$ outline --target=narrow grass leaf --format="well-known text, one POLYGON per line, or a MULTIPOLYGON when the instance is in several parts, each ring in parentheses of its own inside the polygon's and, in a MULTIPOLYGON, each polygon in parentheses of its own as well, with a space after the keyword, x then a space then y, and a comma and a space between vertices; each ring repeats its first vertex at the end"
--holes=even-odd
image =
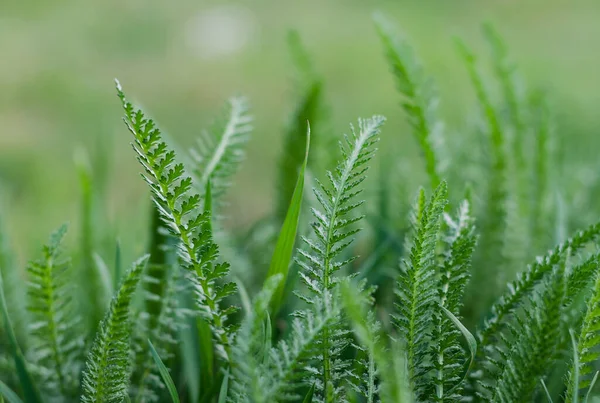
POLYGON ((597 371, 594 376, 591 382, 585 398, 584 403, 588 403, 592 393, 594 387, 598 379, 598 377, 600 373, 600 371, 597 371))
POLYGON ((284 296, 284 291, 292 258, 297 231, 303 196, 305 175, 309 152, 310 144, 310 125, 307 129, 305 155, 304 160, 299 172, 297 181, 287 213, 278 238, 266 279, 278 274, 282 274, 283 278, 274 294, 271 306, 271 311, 274 317, 280 309, 284 296))
POLYGON ((227 399, 228 390, 229 378, 229 372, 227 372, 223 380, 220 391, 218 401, 218 403, 226 403, 227 399))
POLYGON ((572 382, 572 390, 573 390, 571 403, 578 403, 579 395, 579 387, 580 383, 579 378, 579 372, 580 366, 579 361, 578 346, 576 338, 572 329, 569 330, 571 339, 573 351, 573 355, 572 374, 571 378, 572 382))
POLYGON ((312 384, 311 388, 310 388, 305 397, 303 401, 303 403, 312 403, 315 389, 315 384, 312 384))
POLYGON ((547 387, 543 379, 541 379, 541 384, 544 390, 544 391, 549 403, 553 403, 553 400, 547 387))
POLYGON ((177 390, 169 372, 156 351, 150 339, 148 339, 148 342, 152 356, 159 370, 161 376, 171 396, 173 403, 179 403, 180 401, 177 390))
POLYGON ((23 403, 23 402, 14 391, 9 388, 6 384, 1 381, 0 382, 0 402, 4 402, 4 398, 2 397, 6 397, 8 403, 23 403))
POLYGON ((41 403, 42 401, 38 390, 28 369, 22 352, 18 344, 7 309, 3 282, 1 272, 0 273, 0 307, 2 311, 5 332, 7 333, 10 350, 15 362, 16 370, 18 377, 19 378, 26 402, 31 403, 41 403))
POLYGON ((461 332, 465 338, 467 342, 468 347, 470 351, 470 359, 469 364, 466 369, 465 373, 461 381, 454 386, 453 389, 460 385, 464 381, 468 374, 474 362, 477 350, 477 342, 475 338, 469 331, 460 321, 455 315, 444 307, 440 306, 442 310, 456 326, 461 332))

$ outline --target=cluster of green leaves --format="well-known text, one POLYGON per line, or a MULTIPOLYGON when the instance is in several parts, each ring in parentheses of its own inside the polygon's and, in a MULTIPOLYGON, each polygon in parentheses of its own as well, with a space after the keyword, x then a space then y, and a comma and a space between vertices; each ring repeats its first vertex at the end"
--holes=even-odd
MULTIPOLYGON (((333 151, 326 129, 328 112, 323 85, 296 33, 289 38, 299 76, 295 83, 297 104, 288 123, 278 179, 279 197, 274 213, 247 235, 229 234, 220 219, 224 196, 244 156, 244 147, 252 128, 246 100, 231 98, 221 116, 202 134, 188 157, 175 152, 177 147, 142 110, 129 101, 117 81, 117 92, 135 153, 152 198, 148 253, 123 273, 119 243, 113 268, 95 251, 91 172, 80 163, 83 202, 81 249, 74 264, 62 254, 66 226, 58 228, 42 251, 42 257, 27 266, 27 293, 18 293, 22 283, 3 236, 0 240, 0 304, 3 319, 0 335, 0 402, 124 402, 180 401, 199 402, 457 402, 587 401, 594 396, 600 346, 600 223, 591 224, 567 238, 561 236, 565 223, 554 215, 548 196, 552 187, 550 111, 540 92, 528 91, 521 83, 504 43, 491 27, 485 26, 501 100, 495 100, 471 50, 458 41, 482 114, 481 121, 464 135, 483 139, 479 160, 466 158, 446 140, 435 87, 407 41, 383 15, 376 16, 376 26, 400 94, 402 109, 423 155, 428 185, 419 189, 412 207, 401 211, 409 220, 390 220, 386 209, 377 220, 364 220, 364 185, 386 119, 378 115, 357 121, 333 151), (376 246, 370 250, 360 225, 367 224, 375 235, 376 246), (302 218, 310 210, 312 220, 302 218)), ((390 192, 381 192, 380 207, 387 209, 390 192)))

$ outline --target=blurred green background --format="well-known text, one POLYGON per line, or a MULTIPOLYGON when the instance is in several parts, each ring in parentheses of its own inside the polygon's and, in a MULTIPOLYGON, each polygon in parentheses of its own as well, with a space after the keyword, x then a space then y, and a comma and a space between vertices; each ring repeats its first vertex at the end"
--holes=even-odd
POLYGON ((245 228, 271 210, 275 191, 274 182, 285 123, 294 101, 291 90, 292 67, 285 37, 290 27, 298 30, 325 82, 326 98, 332 109, 332 128, 338 135, 357 117, 380 113, 389 117, 383 133, 386 153, 397 161, 416 162, 415 170, 422 171, 415 142, 405 125, 403 112, 371 21, 372 11, 383 10, 400 24, 441 89, 443 111, 452 131, 458 131, 473 112, 473 92, 451 38, 459 35, 478 51, 485 52, 480 33, 481 22, 491 21, 504 36, 529 85, 548 88, 556 111, 560 138, 583 167, 597 166, 600 83, 598 76, 600 25, 600 4, 597 0, 493 1, 440 0, 400 1, 351 0, 255 1, 168 1, 143 0, 83 2, 74 0, 32 1, 2 0, 0 7, 0 196, 5 224, 21 259, 30 258, 51 230, 66 220, 78 226, 81 194, 75 160, 89 159, 97 188, 103 196, 99 221, 112 239, 119 237, 132 246, 131 255, 143 250, 148 210, 147 191, 140 178, 112 81, 118 76, 130 98, 142 105, 181 146, 190 145, 195 134, 208 124, 229 96, 240 93, 249 96, 256 120, 247 158, 231 192, 227 226, 245 228))

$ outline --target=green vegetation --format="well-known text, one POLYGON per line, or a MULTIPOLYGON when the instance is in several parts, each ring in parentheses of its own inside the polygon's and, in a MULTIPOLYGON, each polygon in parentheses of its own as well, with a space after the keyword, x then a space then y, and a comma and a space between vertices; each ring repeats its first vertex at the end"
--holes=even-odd
MULTIPOLYGON (((600 222, 572 211, 569 180, 556 174, 554 115, 544 92, 524 86, 502 38, 489 24, 484 27, 495 79, 483 75, 480 57, 461 40, 455 41, 476 95, 474 123, 453 134, 439 110, 440 93, 408 41, 385 15, 377 14, 374 22, 402 103, 393 113, 404 114, 422 157, 407 170, 382 157, 374 192, 366 178, 388 133, 383 115, 361 118, 341 136, 332 133, 323 81, 296 32, 289 36, 296 69, 295 90, 297 105, 288 121, 277 179, 277 202, 273 210, 247 233, 224 226, 227 192, 243 162, 253 122, 247 100, 234 96, 187 154, 141 108, 130 101, 118 80, 116 90, 133 150, 153 204, 142 209, 149 221, 147 252, 124 271, 123 249, 117 240, 113 260, 102 258, 103 242, 116 244, 101 219, 102 180, 94 179, 84 154, 77 160, 82 187, 80 240, 71 260, 65 257, 66 224, 53 233, 22 279, 4 232, 0 232, 0 302, 3 320, 0 329, 0 401, 19 402, 285 402, 457 402, 588 401, 594 397, 600 346, 600 222), (412 184, 423 179, 425 184, 413 193, 412 184), (569 237, 564 235, 572 226, 582 227, 569 237)), ((593 201, 594 189, 589 189, 586 200, 593 201)))

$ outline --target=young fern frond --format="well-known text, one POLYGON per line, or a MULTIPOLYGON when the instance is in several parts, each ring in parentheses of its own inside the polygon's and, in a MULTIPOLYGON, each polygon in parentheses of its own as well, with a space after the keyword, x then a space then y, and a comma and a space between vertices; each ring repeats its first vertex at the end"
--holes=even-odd
POLYGON ((364 346, 376 367, 379 383, 373 400, 385 403, 394 403, 398 402, 411 403, 414 399, 409 385, 410 383, 404 358, 405 353, 400 347, 399 342, 391 338, 391 347, 387 348, 386 337, 379 330, 379 326, 369 313, 372 304, 366 294, 347 281, 341 284, 341 298, 346 312, 358 341, 364 346))
POLYGON ((209 130, 204 130, 197 140, 197 146, 190 150, 194 166, 191 171, 194 178, 194 184, 198 190, 204 191, 207 181, 211 181, 213 195, 216 199, 220 198, 230 185, 231 177, 235 174, 240 163, 243 159, 245 152, 244 148, 252 130, 252 118, 249 114, 248 104, 245 98, 239 97, 234 97, 228 100, 225 112, 215 122, 209 130))
MULTIPOLYGON (((475 363, 475 367, 472 373, 474 378, 479 377, 490 368, 496 367, 494 355, 498 352, 493 346, 503 337, 502 335, 508 321, 513 317, 514 313, 519 307, 534 290, 537 285, 561 263, 566 257, 575 255, 588 244, 597 240, 600 235, 600 223, 596 223, 581 231, 580 231, 563 243, 558 245, 545 256, 537 259, 525 272, 518 274, 517 279, 509 284, 507 290, 490 309, 491 315, 484 321, 483 328, 477 333, 479 348, 475 363)), ((571 274, 573 279, 575 274, 571 274)))
POLYGON ((101 324, 87 359, 86 368, 83 374, 83 393, 81 401, 85 403, 102 402, 121 402, 126 400, 130 374, 130 334, 131 330, 130 315, 130 304, 148 259, 147 255, 136 262, 125 276, 117 293, 111 302, 110 306, 101 324))
MULTIPOLYGON (((227 317, 237 309, 233 306, 223 309, 218 305, 224 298, 235 292, 235 283, 231 282, 221 285, 216 282, 227 275, 230 266, 226 263, 216 263, 218 256, 218 247, 213 241, 210 226, 210 212, 200 210, 201 196, 192 190, 192 179, 186 175, 183 164, 175 162, 175 155, 162 140, 160 131, 152 120, 147 118, 140 109, 136 109, 126 99, 117 81, 117 93, 122 103, 125 113, 125 123, 134 137, 133 147, 138 156, 138 160, 146 171, 143 177, 151 189, 154 201, 166 226, 179 242, 178 251, 182 264, 195 288, 198 308, 209 323, 216 343, 217 354, 222 359, 230 363, 230 349, 232 330, 226 326, 227 317)), ((238 133, 238 124, 245 120, 236 114, 237 118, 231 121, 229 125, 231 133, 238 133)), ((218 152, 225 153, 225 149, 218 152)))
POLYGON ((483 32, 491 49, 493 66, 499 81, 507 111, 508 119, 513 131, 512 145, 511 149, 517 170, 520 172, 526 171, 526 161, 523 154, 525 129, 525 118, 523 114, 526 109, 523 104, 523 98, 520 80, 516 64, 510 59, 507 45, 500 35, 492 25, 488 23, 483 26, 483 32))
MULTIPOLYGON (((314 304, 318 301, 322 301, 323 309, 328 312, 333 303, 333 290, 339 281, 334 274, 354 259, 339 261, 339 255, 352 243, 352 238, 359 230, 350 227, 363 217, 352 217, 351 213, 363 203, 353 201, 360 192, 359 187, 366 177, 367 165, 375 151, 375 145, 378 141, 380 128, 384 121, 383 117, 375 116, 369 119, 359 119, 357 132, 351 125, 351 136, 346 135, 340 146, 343 159, 334 172, 327 172, 330 187, 319 183, 314 193, 323 210, 311 209, 316 220, 312 225, 316 240, 303 239, 309 250, 299 250, 304 259, 298 262, 304 271, 300 273, 302 279, 308 287, 309 294, 301 296, 308 304, 314 304)), ((316 398, 328 401, 337 399, 341 390, 339 384, 342 371, 346 371, 347 363, 337 357, 349 342, 337 323, 330 328, 324 328, 321 337, 321 351, 319 355, 319 366, 315 372, 316 398)))
POLYGON ((328 310, 324 309, 321 301, 316 301, 311 308, 303 311, 293 319, 289 336, 281 341, 271 350, 269 363, 266 371, 272 376, 266 387, 266 401, 282 401, 297 400, 300 396, 296 393, 299 388, 309 385, 314 385, 311 380, 307 380, 305 371, 311 364, 315 356, 321 353, 320 347, 321 339, 324 330, 330 328, 338 321, 341 314, 341 307, 336 298, 333 298, 328 310))
POLYGON ((70 279, 69 260, 61 257, 61 243, 67 231, 67 226, 63 225, 51 235, 49 242, 43 249, 43 258, 38 261, 31 262, 27 269, 29 280, 27 295, 28 299, 27 308, 31 315, 30 333, 33 337, 32 355, 35 360, 34 364, 42 368, 47 375, 44 381, 44 390, 52 396, 67 399, 73 396, 78 387, 79 358, 83 345, 83 341, 77 333, 79 319, 74 307, 72 295, 69 289, 70 279))
POLYGON ((483 328, 478 334, 479 343, 482 347, 482 352, 487 344, 500 332, 505 321, 518 307, 521 302, 532 292, 534 288, 547 274, 551 273, 555 265, 567 256, 573 256, 588 244, 597 240, 600 236, 600 223, 596 223, 583 230, 579 231, 572 237, 557 246, 543 257, 537 259, 535 263, 529 265, 526 271, 518 275, 516 280, 508 284, 507 291, 491 308, 491 315, 484 323, 483 328))
POLYGON ((376 320, 373 294, 376 287, 365 289, 366 281, 363 280, 357 287, 351 285, 349 281, 345 281, 342 286, 341 296, 344 307, 350 321, 353 325, 355 333, 359 338, 359 344, 352 344, 357 353, 353 370, 348 372, 350 389, 365 399, 367 403, 372 403, 380 401, 378 379, 380 375, 375 355, 380 353, 375 350, 375 345, 383 345, 383 337, 381 333, 381 323, 376 320), (346 301, 351 293, 359 295, 358 302, 346 301), (372 308, 364 314, 365 307, 372 308), (360 331, 365 333, 359 335, 360 331))
POLYGON ((597 276, 600 271, 600 253, 594 253, 585 260, 571 269, 567 281, 567 301, 570 302, 580 294, 583 290, 587 289, 590 284, 597 276))
POLYGON ((512 278, 517 269, 521 267, 526 262, 531 249, 529 243, 533 239, 539 236, 533 230, 528 219, 531 215, 532 199, 528 162, 524 156, 524 149, 527 145, 526 138, 529 134, 528 126, 530 117, 528 113, 529 107, 524 98, 524 85, 520 79, 516 65, 510 58, 507 45, 491 24, 485 24, 483 28, 484 35, 491 49, 493 66, 501 89, 503 105, 506 110, 500 110, 499 116, 502 120, 502 128, 505 133, 505 140, 510 151, 506 153, 507 163, 506 186, 507 191, 505 240, 501 254, 504 261, 503 270, 507 272, 505 278, 512 278))
POLYGON ((262 289, 255 298, 251 311, 249 311, 236 335, 235 342, 232 348, 232 354, 237 364, 233 369, 230 381, 228 398, 233 403, 268 403, 272 401, 267 396, 267 389, 264 384, 269 381, 271 374, 264 370, 264 364, 269 356, 272 335, 270 331, 270 319, 268 311, 271 300, 284 277, 280 274, 276 274, 267 279, 262 289))
POLYGON ((431 368, 427 361, 429 352, 430 330, 432 316, 436 310, 436 305, 438 289, 438 271, 436 259, 436 251, 442 214, 447 203, 447 186, 445 182, 441 182, 428 202, 425 198, 425 192, 421 188, 412 217, 413 235, 407 243, 408 258, 403 260, 402 269, 398 277, 395 293, 397 298, 395 305, 396 310, 392 315, 392 321, 405 345, 407 356, 408 373, 415 392, 418 397, 426 393, 426 376, 431 368))
POLYGON ((549 228, 550 215, 547 210, 544 202, 550 198, 549 192, 550 188, 551 148, 551 144, 553 136, 552 114, 546 98, 545 94, 539 92, 532 96, 531 105, 534 116, 533 121, 535 140, 535 155, 533 163, 534 167, 531 193, 533 198, 531 209, 531 229, 530 233, 536 235, 533 240, 533 247, 537 251, 544 247, 548 237, 542 235, 550 233, 549 228))
POLYGON ((505 336, 505 343, 510 339, 510 343, 503 347, 502 342, 495 346, 499 358, 494 364, 500 371, 495 384, 490 402, 503 402, 532 401, 540 382, 550 371, 554 362, 558 355, 558 347, 560 343, 562 323, 561 318, 563 310, 566 287, 564 268, 564 263, 559 263, 551 275, 543 284, 540 290, 536 292, 530 301, 531 305, 524 308, 523 313, 515 317, 517 323, 509 325, 511 336, 505 336))
MULTIPOLYGON (((587 309, 579 335, 577 346, 578 359, 579 384, 577 390, 575 390, 574 381, 574 374, 577 369, 572 367, 576 364, 572 363, 569 373, 569 380, 566 399, 567 403, 574 401, 575 394, 580 394, 582 389, 589 388, 593 375, 594 369, 593 365, 600 356, 600 326, 600 275, 596 274, 593 292, 587 302, 587 309)), ((598 266, 598 261, 596 260, 596 266, 598 266)))
POLYGON ((408 117, 408 121, 419 144, 421 151, 424 155, 426 170, 432 189, 436 188, 440 183, 443 170, 440 152, 442 140, 443 121, 439 120, 437 109, 438 101, 438 95, 430 78, 426 76, 421 65, 407 41, 393 29, 392 23, 381 15, 377 14, 375 20, 378 33, 383 45, 389 64, 396 79, 398 91, 402 94, 403 98, 402 106, 408 117))
MULTIPOLYGON (((444 217, 446 230, 443 239, 446 245, 440 272, 440 282, 438 286, 438 296, 439 304, 454 315, 459 316, 463 295, 470 276, 469 271, 473 252, 478 238, 475 233, 474 220, 471 216, 470 205, 466 199, 460 205, 456 219, 445 213, 444 217)), ((460 385, 465 357, 461 344, 461 333, 443 311, 439 310, 433 315, 432 346, 432 361, 434 369, 435 402, 455 401, 460 398, 461 389, 460 385)))
MULTIPOLYGON (((505 147, 506 140, 501 125, 498 113, 491 100, 478 69, 475 55, 468 49, 464 42, 457 42, 459 50, 464 60, 480 106, 484 114, 486 123, 486 130, 490 143, 489 147, 490 161, 484 217, 482 221, 482 234, 480 248, 481 253, 479 257, 481 265, 490 269, 483 271, 476 271, 473 280, 473 287, 476 299, 483 302, 483 306, 487 306, 486 299, 495 298, 498 289, 502 283, 503 269, 503 262, 502 255, 504 248, 507 213, 506 209, 507 191, 507 159, 505 147), (486 290, 484 295, 482 289, 486 290)), ((482 312, 476 312, 477 316, 482 312)))

